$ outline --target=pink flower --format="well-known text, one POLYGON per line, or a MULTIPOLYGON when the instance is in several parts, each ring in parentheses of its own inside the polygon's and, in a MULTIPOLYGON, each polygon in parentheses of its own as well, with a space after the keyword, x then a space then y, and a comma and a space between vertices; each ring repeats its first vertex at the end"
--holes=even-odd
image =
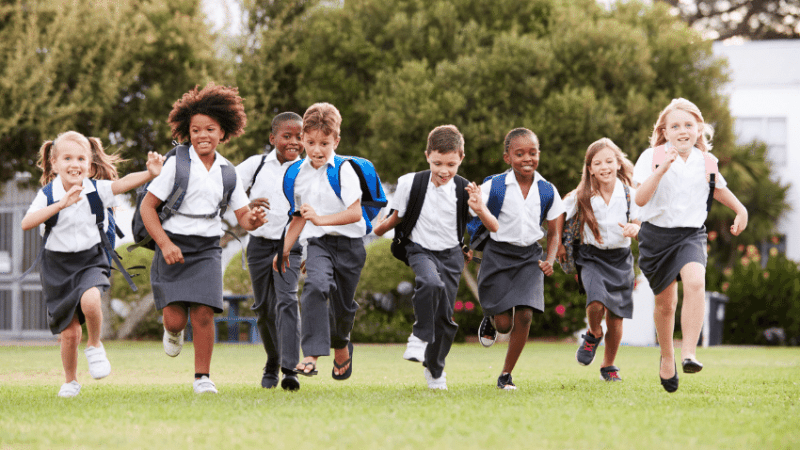
POLYGON ((558 305, 555 309, 555 311, 558 315, 563 317, 566 309, 564 305, 558 305))
POLYGON ((742 244, 738 245, 737 249, 739 252, 743 252, 745 248, 746 247, 742 244))
POLYGON ((724 282, 721 287, 722 287, 723 292, 725 292, 729 289, 730 283, 726 282, 724 282))
POLYGON ((768 279, 770 275, 768 271, 767 273, 766 270, 763 274, 763 278, 766 279, 768 279))
POLYGON ((455 302, 454 307, 455 311, 460 311, 464 309, 464 305, 462 301, 459 300, 455 302))
POLYGON ((771 239, 771 242, 774 244, 779 244, 780 240, 781 239, 777 236, 773 236, 771 239))
POLYGON ((715 231, 710 231, 708 234, 708 240, 713 242, 714 241, 715 241, 718 236, 718 233, 715 231))
POLYGON ((468 301, 464 303, 464 308, 465 306, 466 311, 473 311, 475 307, 475 305, 473 302, 469 301, 468 301))
POLYGON ((745 256, 740 259, 740 262, 742 266, 746 266, 750 264, 750 259, 745 256))

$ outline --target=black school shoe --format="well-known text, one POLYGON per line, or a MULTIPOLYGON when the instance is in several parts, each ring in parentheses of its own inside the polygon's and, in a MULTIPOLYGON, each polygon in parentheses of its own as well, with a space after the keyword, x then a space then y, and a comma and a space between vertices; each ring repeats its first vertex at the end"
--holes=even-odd
POLYGON ((507 373, 505 374, 501 374, 498 379, 497 384, 497 388, 505 390, 514 390, 517 388, 512 381, 511 373, 507 373))
POLYGON ((589 366, 593 361, 598 346, 602 339, 603 338, 596 338, 592 333, 588 331, 584 334, 580 336, 584 339, 576 353, 576 359, 580 365, 589 366))
POLYGON ((281 382, 281 386, 284 390, 293 391, 299 390, 300 384, 297 375, 293 374, 285 373, 282 381, 281 382))
POLYGON ((619 375, 619 368, 613 365, 609 366, 600 368, 600 374, 602 379, 606 381, 613 382, 622 381, 622 379, 619 375))
POLYGON ((703 368, 703 364, 694 359, 687 358, 682 361, 682 368, 684 373, 695 373, 700 372, 703 368))
POLYGON ((668 379, 664 379, 659 376, 661 384, 665 390, 669 393, 673 393, 678 390, 679 383, 679 379, 676 366, 675 367, 675 375, 668 379))
POLYGON ((493 325, 492 318, 488 316, 484 316, 480 324, 478 332, 479 338, 480 343, 485 347, 489 347, 495 343, 497 336, 497 331, 493 325))
POLYGON ((274 370, 266 365, 262 374, 261 384, 262 388, 271 389, 277 386, 279 381, 279 377, 278 370, 274 370))

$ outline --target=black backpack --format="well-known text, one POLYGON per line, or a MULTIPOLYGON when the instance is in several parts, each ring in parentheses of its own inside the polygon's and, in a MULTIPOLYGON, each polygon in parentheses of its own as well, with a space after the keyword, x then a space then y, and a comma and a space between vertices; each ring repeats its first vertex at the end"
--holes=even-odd
MULTIPOLYGON (((212 218, 225 213, 237 180, 237 176, 233 165, 229 163, 221 166, 223 185, 223 197, 215 212, 208 214, 187 214, 178 212, 183 200, 188 186, 191 165, 189 157, 189 145, 181 144, 176 146, 166 154, 166 158, 176 157, 176 171, 173 189, 165 201, 156 209, 159 219, 162 224, 171 217, 176 214, 192 218, 212 218)), ((150 184, 149 182, 137 188, 136 208, 132 220, 132 232, 135 243, 126 248, 129 252, 138 247, 144 247, 154 251, 156 245, 147 231, 143 223, 140 211, 141 203, 147 193, 147 189, 150 184)))
MULTIPOLYGON (((396 226, 394 238, 391 245, 391 252, 394 257, 408 265, 407 246, 410 242, 409 237, 415 226, 421 212, 431 174, 429 169, 415 174, 413 179, 406 211, 401 223, 396 226)), ((463 238, 467 222, 468 208, 468 195, 465 189, 470 182, 460 176, 456 175, 454 181, 456 185, 457 207, 457 238, 462 250, 468 251, 463 242, 463 238)), ((394 210, 390 210, 388 214, 390 217, 394 210)))

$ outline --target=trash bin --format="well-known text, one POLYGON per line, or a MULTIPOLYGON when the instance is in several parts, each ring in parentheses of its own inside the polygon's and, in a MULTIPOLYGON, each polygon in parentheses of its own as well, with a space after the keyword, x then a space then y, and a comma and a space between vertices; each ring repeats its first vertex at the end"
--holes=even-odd
POLYGON ((719 292, 705 292, 706 312, 706 316, 703 325, 700 344, 704 347, 712 345, 720 345, 722 341, 726 305, 729 301, 729 297, 719 292))

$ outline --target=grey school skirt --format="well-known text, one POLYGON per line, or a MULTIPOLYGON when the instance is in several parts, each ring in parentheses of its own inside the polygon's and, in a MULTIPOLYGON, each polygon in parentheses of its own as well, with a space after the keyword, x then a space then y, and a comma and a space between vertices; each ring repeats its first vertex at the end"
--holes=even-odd
POLYGON ((544 275, 538 264, 543 252, 542 247, 537 243, 527 247, 522 247, 511 244, 488 239, 483 252, 483 257, 478 277, 478 287, 481 306, 485 315, 492 316, 511 309, 516 306, 528 306, 539 312, 544 312, 543 279, 544 275))
POLYGON ((93 287, 97 287, 101 293, 109 289, 110 268, 102 245, 98 243, 90 249, 79 252, 61 252, 44 250, 42 265, 40 275, 50 330, 54 334, 59 334, 67 328, 76 313, 81 324, 85 323, 85 317, 80 307, 80 301, 83 294, 93 287))
POLYGON ((188 309, 189 304, 199 304, 211 307, 215 313, 221 313, 223 309, 222 286, 221 249, 219 243, 220 237, 210 237, 183 235, 168 233, 169 238, 180 248, 185 262, 167 265, 160 249, 156 246, 153 262, 151 268, 151 283, 156 307, 159 311, 170 304, 178 304, 188 309))
POLYGON ((587 306, 592 302, 596 301, 601 303, 616 316, 631 319, 633 311, 633 302, 632 295, 635 277, 633 266, 633 258, 630 248, 608 249, 600 249, 592 245, 580 245, 576 261, 581 268, 580 277, 583 287, 587 294, 587 306))
POLYGON ((707 263, 707 256, 706 252, 707 238, 705 225, 699 228, 682 227, 678 228, 662 228, 644 221, 641 226, 639 234, 639 267, 647 278, 653 292, 657 295, 663 291, 675 280, 680 281, 679 272, 687 263, 696 262, 701 264, 705 267, 707 263))

